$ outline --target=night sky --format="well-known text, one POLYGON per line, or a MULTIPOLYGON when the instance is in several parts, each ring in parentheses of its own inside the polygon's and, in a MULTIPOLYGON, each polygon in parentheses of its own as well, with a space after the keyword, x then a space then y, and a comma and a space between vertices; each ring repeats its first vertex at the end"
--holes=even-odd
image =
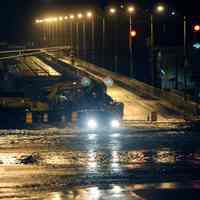
MULTIPOLYGON (((116 1, 114 0, 78 0, 5 0, 1 0, 0 13, 1 28, 0 35, 0 42, 5 41, 12 43, 19 40, 23 37, 23 34, 27 27, 27 23, 31 23, 33 19, 34 19, 44 13, 51 13, 57 11, 62 11, 72 9, 78 10, 76 9, 83 6, 86 8, 89 8, 93 6, 99 7, 103 9, 106 6, 115 3, 120 3, 120 0, 116 1)), ((182 13, 194 16, 199 14, 199 8, 195 0, 186 1, 180 0, 167 0, 163 1, 172 7, 173 7, 181 13, 182 13)), ((136 3, 143 8, 149 8, 153 5, 159 1, 147 0, 136 0, 134 1, 127 1, 130 2, 136 3)), ((121 2, 127 2, 126 0, 122 0, 121 2)))

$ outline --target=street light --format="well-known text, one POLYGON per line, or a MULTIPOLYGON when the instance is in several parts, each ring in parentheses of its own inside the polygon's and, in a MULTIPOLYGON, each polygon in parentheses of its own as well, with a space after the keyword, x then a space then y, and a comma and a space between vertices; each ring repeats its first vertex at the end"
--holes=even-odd
POLYGON ((155 7, 155 12, 157 13, 161 13, 165 12, 166 8, 165 5, 159 4, 155 7))
POLYGON ((70 16, 71 21, 72 20, 76 17, 72 14, 70 16))
POLYGON ((133 14, 135 11, 135 7, 133 6, 129 6, 127 9, 127 10, 129 14, 133 14))
MULTIPOLYGON (((116 72, 118 71, 117 67, 118 69, 118 58, 116 44, 117 46, 116 40, 115 42, 117 35, 116 37, 117 31, 117 23, 114 23, 114 31, 113 35, 114 34, 113 38, 114 48, 114 71, 116 72)), ((111 16, 115 16, 115 15, 117 11, 118 10, 114 7, 110 7, 109 10, 109 12, 111 16)))
POLYGON ((89 11, 89 12, 86 13, 86 16, 88 20, 93 20, 91 21, 92 23, 92 61, 96 60, 95 59, 94 50, 95 52, 95 47, 94 42, 95 44, 95 39, 94 30, 95 32, 94 27, 94 20, 93 13, 89 11))
POLYGON ((79 56, 79 50, 80 52, 79 43, 79 19, 80 21, 83 17, 83 14, 82 13, 78 13, 77 16, 78 20, 76 22, 76 55, 79 56))
MULTIPOLYGON (((157 4, 154 8, 153 12, 150 12, 150 44, 151 54, 153 58, 154 46, 154 36, 155 38, 154 33, 154 13, 156 14, 160 14, 160 15, 164 13, 166 9, 166 6, 163 4, 157 4)), ((154 66, 155 68, 153 61, 153 59, 150 60, 152 60, 151 67, 152 68, 151 71, 152 83, 155 87, 155 81, 156 81, 155 77, 156 79, 154 72, 154 66)))
POLYGON ((111 14, 115 14, 116 12, 116 8, 112 7, 109 9, 109 13, 111 14))
POLYGON ((134 69, 132 68, 134 68, 133 63, 133 49, 132 42, 132 38, 136 36, 136 32, 132 30, 132 16, 135 12, 135 7, 133 6, 128 6, 127 11, 129 15, 129 46, 130 62, 130 75, 132 78, 134 71, 133 73, 134 69))
POLYGON ((194 30, 195 32, 199 32, 200 30, 200 25, 194 25, 193 31, 194 30))
POLYGON ((60 16, 59 19, 59 21, 63 21, 63 17, 60 16))
POLYGON ((55 22, 59 21, 58 20, 57 16, 56 18, 55 16, 52 20, 55 22))
POLYGON ((38 19, 36 19, 35 22, 36 23, 38 24, 39 22, 40 24, 40 20, 38 19))
POLYGON ((69 18, 70 20, 70 41, 71 39, 70 43, 72 49, 73 47, 73 21, 75 17, 74 14, 70 14, 69 18))
POLYGON ((93 13, 89 11, 89 12, 86 13, 86 17, 89 19, 93 17, 93 13))
POLYGON ((83 17, 84 16, 80 13, 77 15, 78 19, 82 19, 83 17))
POLYGON ((130 32, 130 36, 133 38, 136 37, 137 33, 135 30, 133 30, 130 32))

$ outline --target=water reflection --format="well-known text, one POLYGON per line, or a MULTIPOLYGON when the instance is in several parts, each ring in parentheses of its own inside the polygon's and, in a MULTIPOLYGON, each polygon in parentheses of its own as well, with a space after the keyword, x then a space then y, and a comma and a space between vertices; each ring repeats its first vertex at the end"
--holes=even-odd
POLYGON ((167 150, 163 150, 165 151, 159 150, 161 151, 157 151, 155 157, 155 162, 159 163, 163 163, 174 164, 176 161, 176 153, 173 151, 167 150))
MULTIPOLYGON (((83 168, 87 168, 89 170, 96 171, 102 168, 106 169, 113 168, 113 170, 121 168, 134 169, 149 164, 169 164, 186 163, 186 162, 191 164, 200 165, 200 151, 192 152, 182 152, 176 151, 169 149, 147 150, 142 150, 120 151, 120 146, 114 146, 109 149, 101 149, 89 147, 87 151, 55 151, 45 150, 38 152, 31 152, 27 153, 26 149, 22 149, 18 152, 16 152, 16 149, 7 153, 0 152, 0 165, 11 165, 22 164, 21 160, 28 157, 34 157, 39 165, 50 165, 75 166, 83 168)), ((32 164, 31 162, 26 164, 32 164)))
POLYGON ((177 183, 171 183, 168 182, 164 183, 160 183, 159 188, 160 189, 176 189, 177 187, 177 183))
POLYGON ((92 150, 88 152, 88 161, 87 165, 88 169, 88 172, 93 172, 97 171, 97 153, 94 151, 92 150))
POLYGON ((88 138, 89 140, 93 140, 97 139, 97 134, 91 133, 93 134, 88 134, 88 138))
POLYGON ((0 164, 8 165, 12 165, 17 163, 18 161, 17 162, 17 158, 19 155, 18 154, 14 154, 4 153, 0 153, 0 164))
POLYGON ((54 192, 49 195, 49 200, 63 200, 64 198, 63 193, 59 192, 54 192))

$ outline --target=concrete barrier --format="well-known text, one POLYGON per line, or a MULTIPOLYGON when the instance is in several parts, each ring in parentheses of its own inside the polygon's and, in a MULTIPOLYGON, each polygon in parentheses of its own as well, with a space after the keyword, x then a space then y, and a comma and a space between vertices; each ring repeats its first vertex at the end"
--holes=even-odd
POLYGON ((181 113, 186 117, 190 118, 195 116, 196 114, 197 108, 199 108, 198 104, 194 102, 189 100, 185 101, 184 96, 182 96, 174 92, 162 90, 163 89, 158 89, 152 86, 142 82, 135 79, 131 79, 125 76, 121 75, 115 73, 105 69, 79 59, 76 59, 76 65, 81 67, 90 72, 105 78, 109 76, 111 78, 115 81, 115 83, 131 91, 140 96, 145 96, 143 97, 150 98, 160 100, 160 104, 164 106, 172 109, 181 113))

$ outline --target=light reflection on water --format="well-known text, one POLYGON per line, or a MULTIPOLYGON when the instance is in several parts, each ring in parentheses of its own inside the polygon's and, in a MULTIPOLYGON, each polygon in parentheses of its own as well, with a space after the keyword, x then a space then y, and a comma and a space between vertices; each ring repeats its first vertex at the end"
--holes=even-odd
POLYGON ((88 168, 87 167, 88 172, 93 172, 97 171, 97 153, 96 152, 91 150, 91 151, 88 152, 88 157, 87 166, 88 168))
MULTIPOLYGON (((147 164, 175 164, 181 162, 186 162, 192 164, 200 165, 200 151, 186 153, 172 150, 168 149, 159 149, 155 151, 141 150, 121 151, 115 147, 108 150, 104 150, 98 151, 98 149, 91 149, 87 151, 53 151, 49 150, 42 151, 38 153, 39 165, 58 165, 75 166, 85 168, 92 171, 97 171, 97 169, 106 168, 106 169, 111 168, 117 169, 122 168, 134 169, 135 168, 142 167, 147 164)), ((30 156, 37 153, 33 152, 26 153, 25 148, 23 152, 21 149, 19 153, 14 150, 16 152, 0 152, 0 165, 9 165, 20 164, 20 160, 27 156, 30 156)))
POLYGON ((176 152, 168 150, 158 150, 156 153, 155 158, 154 156, 155 162, 160 163, 165 163, 172 164, 176 163, 176 152))
POLYGON ((170 190, 181 189, 194 188, 199 189, 199 182, 197 181, 195 182, 188 183, 170 182, 157 183, 135 184, 130 184, 124 185, 112 184, 100 186, 86 186, 78 187, 78 186, 70 188, 60 189, 39 190, 39 188, 36 190, 29 188, 18 187, 16 188, 2 188, 2 190, 0 186, 1 197, 7 199, 7 200, 12 199, 27 199, 32 200, 32 199, 55 200, 91 200, 116 199, 129 200, 131 199, 140 200, 144 199, 138 195, 138 191, 145 191, 154 189, 163 190, 170 190))

